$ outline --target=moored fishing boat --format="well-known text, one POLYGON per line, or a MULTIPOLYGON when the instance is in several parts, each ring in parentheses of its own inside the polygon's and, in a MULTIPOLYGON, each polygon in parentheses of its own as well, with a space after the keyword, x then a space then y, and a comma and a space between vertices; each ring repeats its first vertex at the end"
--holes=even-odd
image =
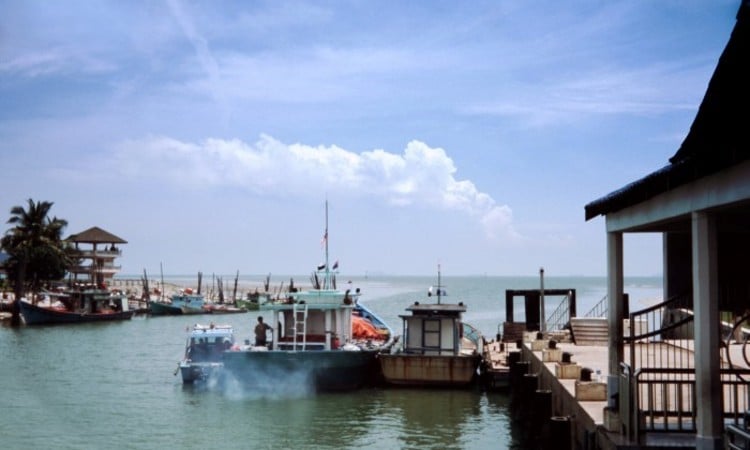
POLYGON ((255 292, 247 294, 246 298, 236 300, 237 306, 245 309, 249 311, 255 311, 259 310, 261 304, 265 303, 270 301, 270 294, 265 292, 261 293, 256 290, 255 292))
POLYGON ((206 313, 215 314, 229 314, 246 313, 249 311, 247 309, 237 306, 233 306, 232 304, 222 303, 205 303, 202 310, 206 313))
POLYGON ((105 288, 92 285, 82 285, 78 284, 66 287, 59 290, 44 292, 46 299, 43 303, 32 303, 24 299, 19 302, 21 315, 26 325, 49 324, 63 324, 130 320, 135 312, 129 309, 126 296, 120 292, 112 292, 105 288))
POLYGON ((164 301, 150 301, 148 306, 150 314, 155 315, 172 315, 195 314, 202 314, 207 312, 204 308, 204 296, 200 293, 196 293, 190 288, 186 288, 170 296, 168 300, 164 301))
POLYGON ((212 323, 208 325, 196 324, 188 330, 183 359, 178 364, 178 370, 181 375, 183 383, 188 384, 206 380, 217 374, 223 366, 221 355, 235 344, 233 329, 232 325, 216 325, 212 323))
POLYGON ((253 388, 274 391, 287 391, 292 388, 314 391, 351 390, 377 379, 379 372, 376 357, 379 352, 392 344, 394 337, 391 329, 371 311, 359 302, 360 290, 339 290, 336 285, 337 262, 330 268, 328 262, 328 229, 326 204, 325 263, 318 267, 311 277, 312 289, 306 290, 293 289, 283 298, 260 305, 260 310, 270 313, 269 325, 259 324, 257 340, 223 353, 225 375, 253 388), (266 343, 266 327, 273 337, 266 343), (354 324, 362 322, 368 325, 355 328, 354 324), (370 330, 362 334, 363 329, 370 330))
MULTIPOLYGON (((438 267, 437 304, 416 302, 405 309, 412 315, 402 315, 404 335, 401 346, 390 353, 383 353, 378 356, 384 380, 387 384, 396 385, 455 387, 468 386, 476 380, 479 365, 481 361, 482 336, 473 326, 462 322, 462 314, 468 309, 463 303, 453 304, 440 303, 445 292, 440 283, 440 271, 438 267)), ((429 297, 433 291, 431 287, 429 297)))

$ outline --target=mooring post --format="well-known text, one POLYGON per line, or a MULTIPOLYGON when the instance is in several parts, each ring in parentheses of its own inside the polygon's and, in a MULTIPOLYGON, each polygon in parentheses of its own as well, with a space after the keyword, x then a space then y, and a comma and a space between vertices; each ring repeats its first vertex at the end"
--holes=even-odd
POLYGON ((550 419, 552 415, 552 391, 539 389, 535 392, 532 422, 532 429, 535 430, 535 438, 538 443, 540 448, 554 448, 548 444, 549 440, 550 419))
POLYGON ((571 425, 569 416, 554 416, 550 418, 550 442, 555 442, 555 448, 559 450, 571 450, 571 425))

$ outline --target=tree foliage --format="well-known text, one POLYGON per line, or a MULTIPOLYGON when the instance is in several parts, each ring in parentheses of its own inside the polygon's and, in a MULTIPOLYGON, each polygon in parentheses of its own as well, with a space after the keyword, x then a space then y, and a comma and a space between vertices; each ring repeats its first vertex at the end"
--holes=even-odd
POLYGON ((27 208, 16 206, 12 207, 10 212, 11 216, 7 223, 12 226, 0 240, 0 246, 9 256, 4 265, 10 280, 21 284, 19 287, 37 292, 43 283, 63 279, 73 256, 70 248, 62 239, 63 230, 67 225, 67 221, 55 217, 49 218, 49 211, 54 203, 45 201, 35 202, 29 198, 27 208))

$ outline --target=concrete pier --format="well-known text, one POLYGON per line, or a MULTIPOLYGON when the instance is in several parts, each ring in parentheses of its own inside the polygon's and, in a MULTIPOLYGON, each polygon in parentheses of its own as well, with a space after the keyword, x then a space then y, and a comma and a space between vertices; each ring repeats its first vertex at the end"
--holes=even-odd
POLYGON ((607 346, 583 346, 570 343, 557 343, 557 348, 572 359, 561 364, 580 366, 581 377, 561 377, 560 361, 545 361, 544 350, 532 351, 532 342, 525 342, 520 347, 520 361, 510 366, 510 378, 512 399, 510 407, 519 409, 513 415, 524 427, 539 435, 534 438, 540 445, 544 442, 554 442, 559 448, 612 450, 617 449, 695 449, 695 435, 659 434, 645 437, 641 443, 628 441, 620 432, 617 414, 609 414, 606 384, 609 374, 607 369, 608 351, 607 346), (581 381, 582 377, 588 379, 590 373, 591 381, 581 381), (560 435, 568 432, 569 436, 560 435), (540 427, 541 420, 545 426, 540 427))

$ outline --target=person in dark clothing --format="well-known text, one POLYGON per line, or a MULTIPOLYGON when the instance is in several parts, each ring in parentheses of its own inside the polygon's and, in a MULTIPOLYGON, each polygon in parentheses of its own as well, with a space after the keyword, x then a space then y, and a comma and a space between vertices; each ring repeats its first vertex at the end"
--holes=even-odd
POLYGON ((255 346, 263 346, 267 345, 266 330, 273 330, 269 325, 263 322, 262 316, 259 316, 257 325, 255 327, 255 346))

